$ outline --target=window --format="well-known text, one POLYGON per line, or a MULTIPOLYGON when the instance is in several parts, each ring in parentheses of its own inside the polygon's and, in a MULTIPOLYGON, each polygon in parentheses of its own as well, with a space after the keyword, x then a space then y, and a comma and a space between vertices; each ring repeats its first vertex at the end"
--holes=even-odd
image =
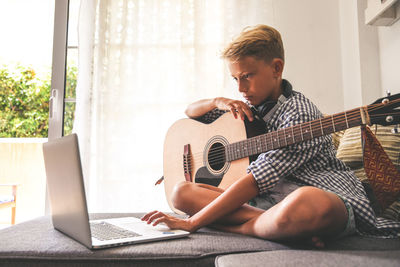
POLYGON ((69 3, 68 37, 67 54, 67 69, 65 90, 64 105, 64 119, 63 136, 68 135, 72 132, 75 115, 76 101, 76 91, 78 68, 78 21, 80 0, 70 0, 69 3))
MULTIPOLYGON (((47 137, 48 117, 48 101, 50 93, 53 35, 54 9, 55 1, 51 0, 32 1, 28 0, 1 0, 0 5, 0 31, 2 35, 0 46, 0 68, 2 72, 0 79, 0 95, 5 96, 0 98, 15 101, 14 103, 1 101, 0 114, 0 184, 18 184, 17 193, 16 223, 44 215, 46 181, 41 148, 47 137)), ((0 227, 5 223, 10 223, 10 211, 3 208, 0 212, 0 227)), ((0 188, 0 195, 9 193, 9 188, 0 188)))
POLYGON ((76 102, 76 93, 78 56, 78 32, 79 0, 57 0, 56 5, 54 32, 53 65, 50 107, 49 137, 50 139, 59 137, 70 134, 72 132, 76 102))

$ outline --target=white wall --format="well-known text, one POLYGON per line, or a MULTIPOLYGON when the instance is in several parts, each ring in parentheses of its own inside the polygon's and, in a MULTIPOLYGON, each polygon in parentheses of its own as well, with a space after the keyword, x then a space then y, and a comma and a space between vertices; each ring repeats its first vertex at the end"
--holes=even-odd
POLYGON ((328 114, 342 111, 344 107, 343 99, 342 80, 341 48, 340 43, 339 12, 339 7, 338 0, 304 0, 300 1, 286 0, 279 0, 274 2, 273 8, 274 12, 273 26, 281 32, 285 48, 286 65, 283 77, 291 82, 295 90, 302 92, 314 102, 323 112, 328 114))
POLYGON ((400 93, 400 20, 396 22, 396 23, 389 27, 379 27, 378 29, 380 60, 381 80, 382 94, 385 94, 385 90, 390 90, 391 94, 400 93))
POLYGON ((302 92, 307 96, 325 113, 330 114, 369 104, 383 96, 385 90, 390 89, 392 93, 400 92, 400 25, 399 21, 390 27, 366 26, 364 12, 367 6, 367 0, 305 0, 301 1, 285 0, 272 1, 273 14, 272 25, 281 32, 284 43, 286 55, 286 64, 284 77, 291 81, 295 89, 302 92))
POLYGON ((342 63, 342 76, 344 100, 344 107, 346 110, 363 105, 366 105, 371 103, 381 96, 380 60, 377 27, 366 25, 365 20, 364 11, 367 6, 367 1, 363 0, 339 0, 340 10, 341 53, 342 63))
POLYGON ((361 100, 362 92, 361 80, 360 59, 359 49, 360 43, 358 32, 358 19, 357 4, 355 1, 339 0, 339 18, 341 53, 341 63, 343 99, 344 107, 346 110, 358 106, 362 106, 362 98, 361 100))

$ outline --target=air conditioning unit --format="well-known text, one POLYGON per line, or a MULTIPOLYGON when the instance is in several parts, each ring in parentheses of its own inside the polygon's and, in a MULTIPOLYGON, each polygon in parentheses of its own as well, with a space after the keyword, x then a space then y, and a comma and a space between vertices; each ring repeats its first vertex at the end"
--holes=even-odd
POLYGON ((368 0, 367 7, 365 11, 365 23, 369 25, 380 26, 389 26, 396 22, 400 17, 400 1, 396 0, 368 0))

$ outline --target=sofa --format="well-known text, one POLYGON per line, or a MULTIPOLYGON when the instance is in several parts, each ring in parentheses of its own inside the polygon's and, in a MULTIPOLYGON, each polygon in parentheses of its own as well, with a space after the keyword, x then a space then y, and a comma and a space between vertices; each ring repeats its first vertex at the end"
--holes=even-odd
MULTIPOLYGON (((327 243, 325 249, 315 249, 305 244, 278 242, 274 242, 237 234, 223 232, 207 228, 203 228, 185 238, 96 250, 91 250, 56 230, 52 226, 51 217, 45 216, 0 230, 0 266, 144 266, 286 266, 400 266, 400 239, 378 239, 365 237, 353 236, 327 243)), ((91 214, 91 219, 108 218, 126 216, 140 217, 144 214, 134 213, 132 214, 91 214)))
MULTIPOLYGON (((380 266, 400 266, 400 239, 381 239, 354 235, 342 239, 326 242, 325 249, 317 249, 307 244, 292 242, 274 242, 237 234, 223 232, 205 227, 185 238, 111 248, 93 251, 54 229, 50 217, 46 216, 18 224, 0 231, 0 266, 217 266, 221 267, 230 266, 380 266)), ((334 142, 337 148, 338 156, 350 166, 364 183, 368 184, 368 179, 363 176, 360 134, 355 128, 334 135, 334 142)), ((388 148, 388 154, 395 164, 400 164, 400 135, 390 135, 390 128, 375 128, 378 138, 384 147, 388 148)), ((384 210, 376 210, 383 216, 399 220, 398 208, 400 199, 384 210)), ((127 213, 125 214, 90 214, 91 219, 108 218, 127 216, 142 217, 141 213, 127 213)), ((373 202, 373 193, 371 197, 373 202)))

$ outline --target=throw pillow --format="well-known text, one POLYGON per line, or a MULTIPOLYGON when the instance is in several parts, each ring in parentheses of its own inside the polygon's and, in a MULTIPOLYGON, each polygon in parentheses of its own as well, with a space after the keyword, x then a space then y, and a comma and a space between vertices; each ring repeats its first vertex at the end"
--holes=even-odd
POLYGON ((343 136, 345 132, 346 131, 338 131, 340 132, 336 132, 331 134, 332 138, 332 142, 334 146, 334 147, 337 151, 340 143, 340 141, 343 136))
MULTIPOLYGON (((347 129, 340 140, 339 146, 337 152, 337 157, 343 161, 349 168, 353 170, 355 174, 360 180, 363 183, 374 210, 378 215, 390 219, 400 221, 400 198, 399 198, 385 210, 381 210, 373 193, 364 170, 361 140, 361 132, 360 127, 347 129)), ((400 170, 400 134, 393 134, 391 131, 394 126, 388 126, 373 125, 370 128, 381 144, 384 150, 398 170, 400 170)))
POLYGON ((364 169, 375 196, 379 203, 382 209, 385 209, 393 203, 400 195, 400 173, 396 168, 384 150, 382 146, 370 129, 363 125, 361 128, 363 144, 363 153, 364 169))

